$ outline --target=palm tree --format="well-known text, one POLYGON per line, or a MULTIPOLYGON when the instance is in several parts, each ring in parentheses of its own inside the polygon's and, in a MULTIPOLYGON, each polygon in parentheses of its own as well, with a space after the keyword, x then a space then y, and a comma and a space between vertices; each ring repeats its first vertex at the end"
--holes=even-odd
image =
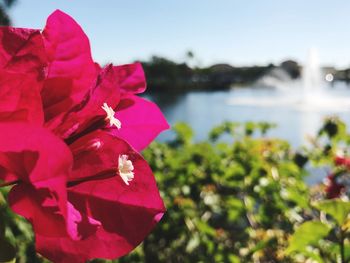
POLYGON ((17 1, 15 0, 0 0, 0 25, 6 26, 11 24, 11 21, 8 15, 8 9, 17 1))

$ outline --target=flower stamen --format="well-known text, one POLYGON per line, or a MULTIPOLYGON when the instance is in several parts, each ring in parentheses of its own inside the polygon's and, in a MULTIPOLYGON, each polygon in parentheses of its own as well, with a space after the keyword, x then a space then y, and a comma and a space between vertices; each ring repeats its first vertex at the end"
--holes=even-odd
POLYGON ((112 128, 112 126, 116 126, 119 130, 121 127, 121 123, 118 119, 114 117, 115 111, 106 103, 104 103, 101 107, 106 113, 107 115, 105 119, 107 121, 109 121, 109 124, 112 128))
POLYGON ((102 142, 98 139, 93 139, 95 140, 91 140, 86 148, 89 150, 97 150, 101 148, 102 146, 102 142))
POLYGON ((133 173, 134 167, 131 161, 129 160, 127 155, 119 155, 118 162, 119 175, 125 183, 127 185, 129 185, 129 181, 130 183, 134 178, 134 171, 133 173))

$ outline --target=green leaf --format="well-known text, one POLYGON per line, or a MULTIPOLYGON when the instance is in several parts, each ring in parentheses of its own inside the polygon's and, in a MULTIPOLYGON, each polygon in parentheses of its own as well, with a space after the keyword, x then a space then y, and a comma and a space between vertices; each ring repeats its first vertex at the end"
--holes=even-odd
MULTIPOLYGON (((305 254, 303 255, 310 259, 312 259, 311 263, 312 262, 322 263, 325 262, 319 254, 320 253, 312 251, 309 251, 302 253, 305 254)), ((309 262, 308 260, 307 262, 309 262)))
POLYGON ((215 229, 211 227, 206 223, 200 220, 198 220, 195 224, 198 229, 200 233, 209 235, 213 237, 216 235, 215 229))
POLYGON ((191 143, 193 136, 193 132, 190 126, 185 123, 181 122, 177 123, 176 123, 172 128, 175 133, 176 133, 177 137, 176 139, 177 143, 183 144, 187 144, 191 143))
POLYGON ((314 206, 314 207, 323 212, 333 217, 336 221, 339 226, 342 226, 345 222, 349 213, 350 213, 350 202, 346 202, 339 199, 333 199, 331 200, 327 200, 318 202, 312 205, 314 206))
POLYGON ((239 257, 235 255, 229 255, 229 262, 232 263, 240 263, 241 262, 239 257))
POLYGON ((286 188, 284 192, 283 193, 282 197, 286 200, 294 202, 299 206, 302 208, 308 208, 308 203, 307 196, 303 195, 301 195, 299 189, 292 188, 290 187, 291 188, 286 188))
POLYGON ((287 254, 291 254, 293 252, 306 252, 306 246, 317 246, 319 241, 320 240, 327 236, 331 228, 327 225, 321 222, 317 221, 309 221, 302 224, 289 239, 289 245, 286 251, 287 254))
POLYGON ((228 217, 229 222, 234 222, 239 217, 240 217, 244 209, 244 205, 240 199, 232 197, 230 197, 226 200, 228 217))

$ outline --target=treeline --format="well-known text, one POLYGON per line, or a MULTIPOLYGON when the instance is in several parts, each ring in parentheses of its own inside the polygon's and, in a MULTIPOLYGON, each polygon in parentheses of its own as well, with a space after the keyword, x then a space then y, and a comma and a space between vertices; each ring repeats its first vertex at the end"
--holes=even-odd
POLYGON ((17 1, 18 0, 0 0, 0 26, 6 26, 11 25, 11 20, 8 14, 9 10, 17 1))
POLYGON ((253 83, 263 76, 267 74, 275 69, 279 68, 284 70, 290 78, 294 79, 300 76, 300 66, 295 62, 290 60, 283 62, 278 66, 271 64, 264 66, 236 67, 228 64, 217 64, 207 67, 191 67, 185 62, 181 63, 177 63, 166 58, 154 56, 148 61, 142 61, 147 78, 148 84, 148 90, 151 92, 183 92, 189 90, 222 90, 230 88, 233 85, 247 85, 253 83))

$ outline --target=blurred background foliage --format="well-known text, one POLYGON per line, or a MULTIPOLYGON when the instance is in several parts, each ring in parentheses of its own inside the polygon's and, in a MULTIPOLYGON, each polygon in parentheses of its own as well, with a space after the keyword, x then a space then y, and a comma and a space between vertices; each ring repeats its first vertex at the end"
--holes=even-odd
MULTIPOLYGON (((133 252, 129 255, 114 261, 95 260, 91 262, 145 262, 149 263, 166 262, 174 263, 183 262, 347 262, 350 257, 350 246, 348 238, 350 203, 341 199, 327 199, 325 185, 309 186, 304 182, 309 173, 307 167, 311 165, 327 167, 341 173, 333 161, 340 148, 345 149, 349 146, 350 137, 343 122, 334 118, 328 118, 310 147, 296 151, 285 141, 267 136, 269 129, 275 126, 268 123, 238 123, 226 122, 212 130, 207 141, 201 142, 192 142, 193 132, 185 123, 179 123, 173 127, 176 134, 175 139, 168 143, 155 142, 143 153, 152 168, 167 209, 167 213, 149 237, 133 252)), ((29 224, 9 210, 4 200, 9 189, 2 189, 1 203, 2 217, 0 245, 0 259, 4 262, 10 262, 16 254, 17 262, 47 262, 35 253, 33 235, 29 224)))

